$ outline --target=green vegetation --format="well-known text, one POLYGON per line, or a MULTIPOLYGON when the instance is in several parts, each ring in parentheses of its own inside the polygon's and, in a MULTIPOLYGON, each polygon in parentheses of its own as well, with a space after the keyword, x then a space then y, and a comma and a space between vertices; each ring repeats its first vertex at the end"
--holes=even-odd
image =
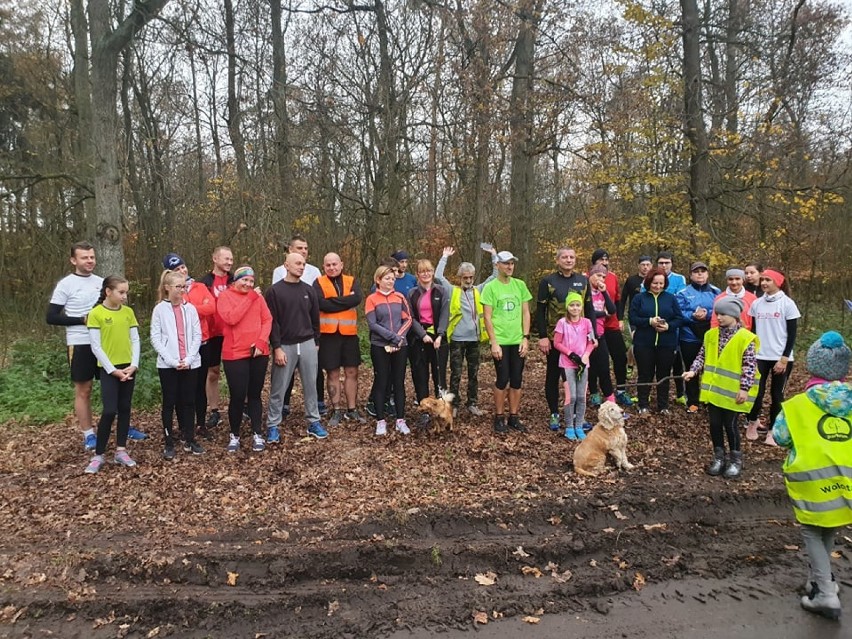
MULTIPOLYGON (((5 368, 0 369, 0 424, 12 421, 24 424, 42 424, 63 421, 73 410, 74 391, 69 375, 64 334, 43 335, 35 333, 15 340, 8 349, 5 368)), ((161 403, 161 397, 156 365, 156 356, 147 338, 148 326, 140 326, 142 355, 134 393, 133 409, 153 409, 161 403)), ((92 401, 96 411, 100 400, 97 382, 92 401)))

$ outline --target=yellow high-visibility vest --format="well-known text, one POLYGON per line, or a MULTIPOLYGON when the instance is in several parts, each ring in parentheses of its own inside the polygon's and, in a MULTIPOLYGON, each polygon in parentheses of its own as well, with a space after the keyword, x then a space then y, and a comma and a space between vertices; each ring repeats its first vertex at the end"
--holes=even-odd
POLYGON ((708 330, 704 337, 705 364, 701 382, 700 401, 737 412, 748 413, 754 404, 758 389, 759 374, 756 370, 754 383, 749 389, 746 402, 738 405, 735 400, 740 388, 740 381, 742 373, 742 357, 749 344, 755 342, 755 350, 759 349, 759 341, 755 334, 743 328, 738 329, 719 354, 719 327, 708 330))

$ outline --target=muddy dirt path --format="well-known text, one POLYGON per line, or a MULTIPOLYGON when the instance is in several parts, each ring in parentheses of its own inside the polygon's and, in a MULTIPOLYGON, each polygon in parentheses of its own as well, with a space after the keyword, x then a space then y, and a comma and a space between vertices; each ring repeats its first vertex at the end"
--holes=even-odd
MULTIPOLYGON (((768 637, 771 629, 798 624, 801 629, 824 627, 795 610, 795 593, 805 572, 798 532, 788 517, 786 497, 781 491, 768 491, 756 496, 701 490, 670 497, 651 495, 639 477, 628 480, 622 494, 603 493, 593 498, 566 497, 531 508, 515 509, 493 504, 480 513, 452 511, 413 514, 404 520, 380 518, 341 528, 333 535, 309 525, 292 529, 287 541, 252 530, 175 545, 168 554, 147 552, 143 539, 135 552, 130 539, 110 540, 110 551, 78 547, 65 568, 79 584, 77 589, 31 588, 4 592, 5 620, 23 610, 13 624, 0 629, 2 637, 350 637, 383 636, 420 638, 438 632, 469 630, 487 618, 488 637, 516 636, 524 617, 536 617, 535 634, 583 628, 582 636, 655 636, 704 637, 708 624, 726 637, 768 637), (669 628, 669 634, 652 633, 659 613, 669 628), (636 633, 630 630, 638 613, 636 633)), ((852 542, 844 539, 834 568, 841 583, 852 588, 852 542)))

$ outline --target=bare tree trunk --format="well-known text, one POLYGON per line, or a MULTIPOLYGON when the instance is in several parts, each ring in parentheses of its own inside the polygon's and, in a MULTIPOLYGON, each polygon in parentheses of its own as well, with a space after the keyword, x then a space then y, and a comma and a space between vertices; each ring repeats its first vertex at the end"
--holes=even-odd
POLYGON ((92 121, 91 132, 94 157, 94 187, 97 224, 95 239, 101 273, 124 273, 125 263, 123 241, 124 232, 121 212, 120 192, 121 178, 118 165, 117 142, 119 138, 119 121, 116 107, 118 58, 121 52, 130 42, 138 31, 161 10, 168 0, 150 0, 136 3, 132 12, 113 30, 110 4, 108 0, 89 0, 88 7, 91 53, 92 121))
POLYGON ((204 166, 204 158, 200 119, 201 117, 198 96, 197 75, 194 46, 188 44, 188 51, 191 71, 192 89, 193 122, 195 135, 198 188, 198 192, 199 198, 203 196, 206 190, 206 180, 204 166))
POLYGON ((517 10, 521 22, 514 50, 515 66, 510 101, 511 159, 510 198, 510 220, 511 248, 520 259, 520 263, 528 267, 531 250, 529 224, 532 213, 534 177, 534 158, 532 146, 533 118, 532 102, 534 61, 537 27, 540 17, 543 0, 526 0, 517 10))
POLYGON ((78 183, 85 185, 85 189, 79 186, 75 188, 84 223, 83 231, 86 238, 94 238, 97 224, 96 219, 95 203, 89 199, 93 190, 92 179, 93 158, 90 134, 92 127, 91 92, 89 67, 88 27, 82 0, 72 0, 70 6, 70 20, 74 43, 74 64, 73 68, 74 90, 74 102, 77 132, 75 139, 75 153, 77 160, 78 183))
POLYGON ((290 178, 292 169, 292 163, 290 155, 289 132, 289 121, 286 88, 287 81, 286 68, 286 60, 282 24, 282 5, 281 0, 270 0, 271 19, 273 68, 272 73, 272 86, 271 90, 275 121, 275 157, 277 166, 279 194, 285 198, 290 196, 292 191, 290 178))
POLYGON ((690 149, 689 184, 690 213, 693 224, 704 224, 707 220, 707 208, 709 173, 708 142, 702 110, 702 94, 700 36, 700 19, 696 0, 681 0, 683 27, 682 37, 684 50, 683 64, 685 122, 685 133, 690 149))
POLYGON ((235 33, 235 20, 232 0, 224 0, 227 58, 228 62, 227 83, 228 88, 227 107, 227 125, 235 156, 238 179, 241 191, 247 182, 248 172, 245 151, 245 143, 242 133, 240 103, 236 85, 237 79, 237 63, 235 33))

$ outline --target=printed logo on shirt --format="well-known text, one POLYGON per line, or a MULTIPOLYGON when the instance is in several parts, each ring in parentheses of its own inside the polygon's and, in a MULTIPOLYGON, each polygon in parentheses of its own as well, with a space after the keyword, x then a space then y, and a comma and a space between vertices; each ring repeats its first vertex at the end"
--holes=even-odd
POLYGON ((113 324, 113 320, 111 317, 108 317, 104 318, 104 324, 108 325, 112 325, 113 324))
POLYGON ((502 305, 502 309, 506 312, 511 312, 515 310, 516 306, 516 305, 515 301, 506 299, 503 303, 502 305))

